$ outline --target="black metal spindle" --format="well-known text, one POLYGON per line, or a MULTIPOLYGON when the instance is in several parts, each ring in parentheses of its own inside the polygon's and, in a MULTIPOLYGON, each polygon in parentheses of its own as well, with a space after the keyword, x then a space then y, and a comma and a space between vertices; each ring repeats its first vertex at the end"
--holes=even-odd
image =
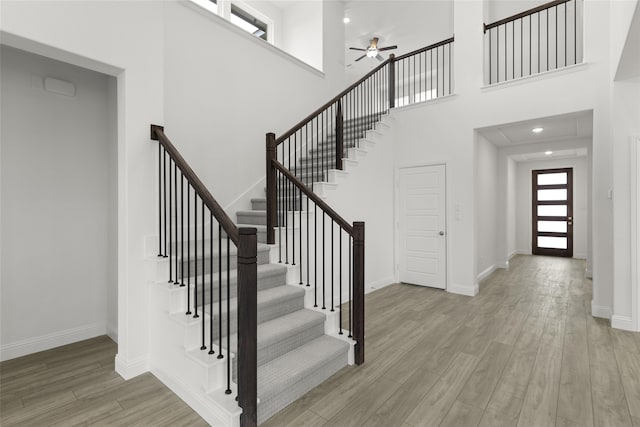
POLYGON ((326 283, 325 278, 326 280, 325 253, 326 255, 325 244, 325 217, 326 215, 323 209, 322 232, 322 310, 326 309, 325 288, 326 283))
POLYGON ((198 196, 194 188, 194 203, 193 207, 194 211, 194 277, 194 314, 193 318, 199 318, 198 309, 198 241, 197 243, 198 235, 198 210, 197 208, 198 196))
POLYGON ((172 218, 171 214, 172 208, 172 169, 171 165, 172 161, 169 156, 169 228, 168 232, 169 244, 168 243, 169 249, 169 278, 168 283, 173 283, 173 275, 172 242, 172 238, 173 234, 172 227, 172 218))
POLYGON ((343 230, 340 226, 338 230, 339 236, 339 269, 338 267, 339 275, 339 305, 338 303, 339 311, 339 335, 343 335, 342 328, 342 277, 343 273, 342 266, 342 234, 343 230))
POLYGON ((334 300, 334 278, 335 280, 334 266, 334 222, 332 218, 331 225, 331 310, 329 311, 333 312, 335 307, 334 300))
MULTIPOLYGON (((296 251, 295 240, 295 202, 296 204, 295 195, 295 188, 291 183, 291 195, 292 193, 291 205, 292 229, 292 265, 295 266, 296 264, 295 249, 296 251)), ((294 175, 298 176, 297 175, 297 169, 296 162, 297 154, 296 156, 297 140, 297 132, 293 134, 294 148, 294 175)))
POLYGON ((520 22, 520 36, 521 48, 520 52, 521 66, 520 70, 521 72, 521 76, 522 78, 524 74, 523 63, 523 27, 524 19, 521 19, 520 22))
POLYGON ((213 244, 214 236, 213 231, 214 217, 212 212, 210 212, 210 231, 209 236, 210 240, 209 249, 210 253, 209 262, 209 327, 209 350, 208 354, 211 355, 215 353, 213 348, 214 344, 214 315, 213 292, 213 286, 214 278, 213 280, 214 270, 213 262, 214 254, 214 248, 213 244))
MULTIPOLYGON (((227 343, 226 342, 227 349, 228 356, 231 352, 230 339, 231 331, 230 322, 231 324, 230 307, 230 243, 230 239, 227 234, 226 243, 226 268, 227 272, 226 277, 226 292, 227 308, 226 317, 227 315, 226 323, 227 329, 226 331, 227 343)), ((226 363, 227 365, 227 389, 225 390, 225 394, 230 394, 232 393, 230 385, 231 381, 231 357, 227 357, 226 363)))
POLYGON ((178 247, 179 243, 178 236, 178 191, 177 180, 178 170, 177 165, 174 161, 174 192, 175 196, 174 201, 174 209, 175 225, 174 229, 175 237, 174 241, 175 243, 175 284, 177 285, 180 283, 178 279, 179 264, 178 247))
POLYGON ((281 199, 282 189, 282 175, 278 170, 277 181, 278 185, 276 190, 278 218, 278 245, 279 263, 282 263, 282 234, 283 218, 282 220, 283 214, 283 204, 281 199))
POLYGON ((564 3, 564 21, 565 19, 564 28, 564 44, 565 42, 564 52, 565 56, 564 61, 564 65, 566 68, 567 64, 567 52, 568 48, 567 33, 567 3, 564 3))
POLYGON ((317 256, 317 223, 318 219, 317 212, 317 205, 314 201, 314 307, 318 308, 317 307, 317 296, 318 278, 317 271, 318 267, 317 256))
POLYGON ((158 147, 158 209, 158 245, 159 243, 158 252, 158 257, 162 257, 163 253, 162 252, 162 198, 162 164, 163 152, 162 146, 159 142, 158 147))
POLYGON ((181 220, 181 244, 180 242, 181 250, 181 254, 180 258, 181 258, 180 268, 181 278, 181 282, 180 286, 185 288, 185 284, 184 273, 185 269, 184 246, 184 240, 185 242, 184 235, 184 182, 185 178, 183 173, 181 173, 181 185, 180 198, 181 212, 180 216, 181 220))
POLYGON ((515 21, 513 21, 512 24, 512 79, 515 79, 515 21))
POLYGON ((577 0, 574 0, 574 64, 577 64, 577 13, 577 0))
POLYGON ((492 63, 491 59, 492 47, 491 39, 492 29, 489 29, 489 84, 492 84, 492 63))
POLYGON ((500 54, 499 56, 500 50, 499 46, 500 40, 500 33, 499 35, 500 26, 497 26, 496 29, 496 64, 497 80, 496 80, 499 84, 500 80, 500 67, 499 60, 500 54))
POLYGON ((532 73, 532 19, 533 15, 529 15, 529 33, 530 31, 529 38, 529 75, 533 74, 532 73))
POLYGON ((348 252, 349 268, 348 276, 349 284, 348 288, 349 296, 349 333, 348 337, 352 339, 352 320, 353 306, 352 299, 353 301, 352 294, 352 247, 353 243, 351 235, 349 236, 348 252))
POLYGON ((187 308, 186 315, 192 314, 191 309, 190 301, 191 289, 191 277, 190 273, 191 269, 191 249, 190 238, 191 234, 190 223, 190 200, 191 186, 189 182, 187 182, 187 279, 189 285, 187 289, 187 308))
POLYGON ((202 344, 200 350, 206 350, 205 339, 205 315, 204 317, 205 309, 204 310, 205 302, 205 205, 204 200, 201 200, 201 218, 202 222, 201 233, 201 242, 202 264, 202 275, 201 292, 202 300, 201 298, 202 306, 202 344))
MULTIPOLYGON (((222 328, 223 320, 223 302, 222 291, 223 287, 222 266, 222 229, 221 224, 219 224, 218 231, 218 298, 219 296, 218 305, 218 323, 219 327, 218 336, 218 344, 219 352, 217 358, 219 359, 223 358, 222 346, 223 326, 222 328)), ((227 299, 229 299, 229 295, 227 295, 227 299)))

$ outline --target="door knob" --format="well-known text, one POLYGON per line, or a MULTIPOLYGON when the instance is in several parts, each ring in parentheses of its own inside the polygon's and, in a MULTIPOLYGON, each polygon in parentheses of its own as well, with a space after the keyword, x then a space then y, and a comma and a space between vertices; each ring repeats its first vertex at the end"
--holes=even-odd
POLYGON ((444 236, 445 232, 444 231, 440 231, 439 234, 440 236, 444 236))

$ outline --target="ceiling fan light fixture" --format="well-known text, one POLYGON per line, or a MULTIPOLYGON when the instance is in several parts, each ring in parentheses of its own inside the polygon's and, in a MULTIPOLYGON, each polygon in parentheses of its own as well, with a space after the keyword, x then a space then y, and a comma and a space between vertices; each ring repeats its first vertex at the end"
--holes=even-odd
POLYGON ((541 127, 536 127, 532 129, 532 132, 535 133, 540 133, 545 129, 541 127))
POLYGON ((350 23, 350 18, 348 17, 344 17, 343 20, 344 23, 346 24, 350 23))
POLYGON ((367 57, 371 58, 375 58, 378 54, 378 50, 376 49, 368 49, 366 55, 367 57))

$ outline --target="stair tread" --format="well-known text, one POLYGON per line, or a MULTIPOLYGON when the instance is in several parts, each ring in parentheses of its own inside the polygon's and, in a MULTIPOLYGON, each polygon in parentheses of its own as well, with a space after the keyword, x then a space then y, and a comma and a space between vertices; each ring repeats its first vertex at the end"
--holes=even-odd
POLYGON ((236 215, 259 216, 267 215, 266 214, 266 210, 240 210, 236 212, 236 215))
MULTIPOLYGON (((286 274, 287 270, 286 266, 276 263, 269 263, 265 264, 257 264, 257 273, 258 283, 262 279, 283 274, 286 274)), ((229 273, 230 279, 235 279, 237 275, 237 268, 232 268, 229 273)), ((217 270, 213 275, 214 283, 218 283, 219 275, 217 270)), ((206 272, 204 282, 207 286, 209 283, 210 274, 206 272)), ((200 285, 201 283, 201 274, 198 274, 198 279, 200 285)), ((223 281, 226 281, 226 273, 223 273, 223 281)), ((185 279, 191 279, 195 278, 195 274, 190 277, 185 279)))
MULTIPOLYGON (((299 297, 303 298, 304 296, 305 290, 291 285, 282 285, 258 291, 257 300, 258 310, 260 310, 260 306, 268 305, 274 302, 282 300, 294 299, 299 297)), ((232 311, 236 311, 237 301, 237 297, 233 297, 228 301, 232 311)), ((211 307, 207 303, 204 307, 205 313, 211 313, 211 307)), ((223 301, 222 310, 223 316, 227 311, 227 304, 223 301)), ((214 315, 218 315, 218 304, 214 302, 214 309, 213 311, 214 315)))
MULTIPOLYGON (((265 322, 258 325, 257 332, 258 341, 257 345, 258 351, 266 347, 283 339, 320 323, 324 323, 326 316, 322 313, 306 309, 302 309, 265 322)), ((231 348, 236 348, 237 340, 237 334, 232 334, 230 338, 231 344, 231 348)))
POLYGON ((258 368, 258 395, 260 399, 266 399, 302 380, 310 373, 322 366, 332 359, 348 352, 349 345, 345 342, 329 336, 323 335, 263 365, 258 368))
MULTIPOLYGON (((227 237, 223 236, 222 241, 222 252, 218 252, 218 242, 214 242, 214 250, 212 254, 210 251, 210 246, 209 239, 205 240, 205 244, 204 257, 208 257, 212 255, 217 258, 221 253, 223 256, 227 254, 226 245, 226 238, 227 237)), ((257 247, 257 252, 269 252, 271 247, 267 244, 258 242, 257 247)), ((198 255, 196 259, 195 255, 192 248, 191 253, 191 258, 199 260, 203 258, 200 240, 198 246, 198 255)), ((229 255, 233 256, 237 254, 237 248, 231 241, 229 249, 229 255)), ((185 259, 188 251, 184 250, 185 259)), ((254 224, 250 226, 255 227, 254 224)), ((177 257, 180 259, 180 256, 177 257)))

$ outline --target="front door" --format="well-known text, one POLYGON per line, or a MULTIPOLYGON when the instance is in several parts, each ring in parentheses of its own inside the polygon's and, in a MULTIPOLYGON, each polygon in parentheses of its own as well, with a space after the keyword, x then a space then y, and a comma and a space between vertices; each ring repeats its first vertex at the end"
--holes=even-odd
POLYGON ((558 169, 532 170, 532 253, 536 255, 546 255, 568 257, 573 257, 573 207, 572 168, 558 169))
POLYGON ((399 277, 401 282, 444 289, 446 285, 446 209, 445 186, 445 165, 440 165, 400 169, 399 178, 399 242, 400 246, 399 263, 399 277))

